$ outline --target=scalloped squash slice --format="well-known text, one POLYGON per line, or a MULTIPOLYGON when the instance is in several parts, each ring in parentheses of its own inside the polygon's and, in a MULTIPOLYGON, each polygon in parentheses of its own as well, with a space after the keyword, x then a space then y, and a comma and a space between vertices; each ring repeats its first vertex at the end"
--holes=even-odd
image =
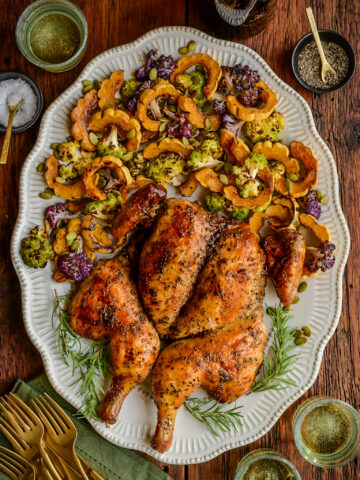
POLYGON ((124 70, 120 70, 112 73, 110 78, 104 80, 101 84, 101 86, 98 92, 99 106, 102 110, 106 106, 110 105, 114 107, 116 106, 115 99, 116 94, 119 90, 124 81, 124 70))
POLYGON ((73 122, 71 131, 73 136, 76 140, 81 141, 81 146, 84 150, 91 151, 95 151, 95 146, 91 142, 89 137, 88 126, 88 119, 92 113, 96 111, 99 107, 99 103, 98 94, 97 90, 94 89, 87 93, 86 93, 84 97, 79 99, 76 106, 71 113, 71 118, 73 122))

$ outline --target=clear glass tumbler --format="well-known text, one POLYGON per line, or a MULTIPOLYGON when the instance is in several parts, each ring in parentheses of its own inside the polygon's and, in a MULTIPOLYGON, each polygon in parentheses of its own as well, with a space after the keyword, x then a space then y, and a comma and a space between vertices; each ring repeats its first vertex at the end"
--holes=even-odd
POLYGON ((301 480, 300 474, 292 464, 280 453, 272 449, 257 449, 246 455, 240 462, 237 469, 234 480, 301 480))

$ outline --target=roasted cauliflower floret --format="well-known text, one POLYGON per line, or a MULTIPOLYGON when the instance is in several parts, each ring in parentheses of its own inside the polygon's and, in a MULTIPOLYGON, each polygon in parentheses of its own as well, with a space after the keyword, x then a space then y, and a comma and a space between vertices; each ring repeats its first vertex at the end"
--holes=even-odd
POLYGON ((76 162, 70 162, 66 164, 61 164, 59 168, 58 175, 60 179, 61 177, 64 181, 72 181, 84 174, 88 167, 92 164, 93 160, 92 154, 89 152, 81 151, 83 156, 79 158, 76 162))
POLYGON ((252 178, 251 178, 240 186, 238 189, 239 193, 240 196, 245 199, 250 198, 256 197, 259 195, 260 191, 260 184, 256 179, 252 178))
POLYGON ((123 203, 121 195, 114 191, 107 193, 105 201, 94 201, 90 202, 85 206, 84 211, 84 215, 90 214, 100 219, 104 219, 105 220, 111 218, 116 210, 121 207, 123 203))
POLYGON ((266 158, 262 153, 254 152, 253 152, 249 154, 249 156, 245 159, 244 164, 245 168, 249 171, 251 177, 254 178, 256 177, 258 171, 266 167, 267 167, 268 163, 266 158))
POLYGON ((120 143, 119 144, 117 126, 113 125, 111 129, 110 134, 105 138, 98 142, 97 147, 97 151, 100 156, 105 156, 110 155, 121 159, 127 152, 126 148, 120 143))
POLYGON ((285 126, 285 120, 283 115, 279 113, 273 112, 267 119, 256 122, 246 122, 243 127, 243 134, 250 142, 254 144, 258 142, 267 141, 275 142, 279 141, 279 135, 285 126))
POLYGON ((225 200, 221 195, 214 193, 208 193, 203 199, 203 205, 205 209, 209 211, 214 213, 218 213, 224 209, 225 204, 225 200))
POLYGON ((271 160, 268 164, 268 168, 274 179, 274 184, 284 176, 286 172, 285 167, 282 163, 275 160, 271 160))
POLYGON ((54 252, 52 246, 48 244, 48 236, 44 228, 39 227, 41 226, 37 226, 31 230, 29 236, 22 239, 20 253, 25 264, 32 268, 44 268, 46 265, 48 260, 52 260, 54 257, 54 252))
POLYGON ((69 141, 71 142, 66 142, 58 145, 56 149, 56 152, 59 159, 60 160, 65 163, 72 162, 76 162, 80 159, 81 155, 80 149, 79 147, 79 143, 74 141, 69 141))
POLYGON ((189 74, 186 73, 177 75, 176 79, 176 83, 178 87, 182 87, 187 95, 193 99, 196 105, 200 108, 203 106, 206 101, 206 97, 205 97, 203 92, 203 88, 206 83, 206 79, 205 74, 197 70, 189 74))
POLYGON ((188 160, 187 163, 188 168, 193 169, 200 169, 206 167, 211 168, 224 163, 218 159, 223 155, 223 149, 216 134, 208 134, 202 141, 200 145, 196 150, 192 151, 188 160))
POLYGON ((228 213, 230 217, 236 220, 241 221, 245 221, 248 217, 251 211, 251 210, 248 209, 244 207, 238 207, 232 206, 232 208, 228 210, 228 213))
POLYGON ((139 82, 135 80, 131 79, 124 81, 124 82, 120 90, 121 95, 122 99, 125 103, 132 97, 138 88, 139 86, 139 82))
POLYGON ((146 176, 158 182, 166 182, 173 183, 172 180, 178 175, 184 172, 186 165, 185 160, 179 155, 175 153, 161 153, 157 158, 150 160, 146 167, 146 176))

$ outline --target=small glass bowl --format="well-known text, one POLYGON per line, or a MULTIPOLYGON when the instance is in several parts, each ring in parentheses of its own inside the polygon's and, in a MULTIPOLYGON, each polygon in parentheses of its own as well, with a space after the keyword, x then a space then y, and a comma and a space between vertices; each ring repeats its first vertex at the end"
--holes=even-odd
POLYGON ((234 480, 242 480, 248 469, 255 461, 262 460, 276 460, 280 462, 286 466, 293 476, 293 480, 301 480, 301 476, 295 467, 280 453, 272 449, 263 448, 255 450, 247 454, 240 462, 237 469, 234 480))
POLYGON ((74 4, 68 0, 37 0, 26 8, 21 15, 16 26, 16 39, 18 47, 24 56, 33 64, 47 71, 54 72, 63 72, 71 69, 79 63, 85 54, 88 36, 88 31, 86 19, 81 10, 74 4), (43 61, 33 53, 30 44, 30 36, 32 29, 40 17, 50 13, 62 14, 70 18, 78 27, 80 34, 80 44, 78 49, 74 55, 62 63, 52 64, 43 61))
POLYGON ((319 467, 326 468, 332 468, 344 466, 356 457, 360 451, 360 415, 353 407, 342 401, 328 397, 323 397, 317 396, 306 400, 297 410, 294 415, 293 422, 293 428, 296 445, 301 455, 310 463, 319 467), (305 416, 316 408, 325 405, 334 405, 342 410, 342 414, 346 416, 349 428, 347 435, 347 442, 333 453, 317 453, 310 449, 303 440, 302 427, 305 416))

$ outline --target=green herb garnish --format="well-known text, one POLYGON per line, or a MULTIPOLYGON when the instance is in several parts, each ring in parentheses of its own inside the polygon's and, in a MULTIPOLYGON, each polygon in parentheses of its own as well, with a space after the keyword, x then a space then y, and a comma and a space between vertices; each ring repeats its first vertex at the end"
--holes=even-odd
POLYGON ((80 376, 72 385, 79 383, 81 384, 78 393, 79 396, 84 395, 81 405, 78 412, 78 416, 84 416, 94 419, 98 419, 97 410, 98 403, 101 401, 100 395, 104 393, 100 381, 103 380, 111 374, 111 369, 108 352, 107 343, 101 341, 87 340, 85 345, 81 338, 70 327, 69 322, 68 305, 71 297, 70 293, 59 297, 55 290, 55 296, 52 315, 52 324, 58 333, 58 345, 59 351, 66 365, 71 366, 73 375, 79 370, 80 376), (55 328, 56 320, 58 320, 58 324, 55 328))
POLYGON ((204 400, 196 398, 188 398, 184 404, 185 407, 194 418, 200 422, 205 424, 206 428, 211 431, 214 435, 218 436, 220 434, 216 431, 229 432, 233 427, 237 431, 242 424, 241 421, 242 416, 239 411, 243 407, 235 405, 233 408, 226 410, 227 403, 222 404, 216 400, 206 399, 204 400))
POLYGON ((280 302, 277 306, 273 307, 267 306, 267 314, 271 317, 274 336, 273 344, 270 351, 268 358, 265 358, 260 373, 260 378, 254 382, 251 392, 259 392, 269 390, 278 390, 286 388, 288 386, 296 386, 296 383, 286 377, 293 369, 294 364, 297 360, 298 354, 294 354, 293 351, 296 348, 293 342, 294 338, 294 330, 289 328, 287 325, 292 316, 288 307, 284 307, 280 302))

